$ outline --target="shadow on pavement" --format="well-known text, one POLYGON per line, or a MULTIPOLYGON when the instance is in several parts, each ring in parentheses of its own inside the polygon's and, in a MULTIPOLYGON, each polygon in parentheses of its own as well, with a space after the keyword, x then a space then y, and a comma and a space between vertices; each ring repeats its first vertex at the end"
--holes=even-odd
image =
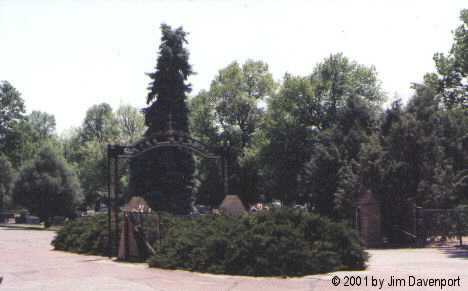
POLYGON ((440 249, 440 250, 451 258, 461 258, 468 259, 468 247, 467 245, 463 245, 461 246, 441 246, 437 248, 440 249))
POLYGON ((18 225, 10 224, 12 225, 6 224, 0 224, 0 228, 1 228, 5 230, 46 230, 53 231, 57 230, 57 229, 53 227, 47 228, 42 227, 44 226, 38 225, 18 225))

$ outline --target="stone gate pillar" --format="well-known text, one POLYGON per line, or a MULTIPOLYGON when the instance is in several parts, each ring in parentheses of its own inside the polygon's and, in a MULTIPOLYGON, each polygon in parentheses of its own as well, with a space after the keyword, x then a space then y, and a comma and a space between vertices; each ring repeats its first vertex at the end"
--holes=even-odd
POLYGON ((355 218, 358 230, 361 238, 365 246, 369 248, 381 246, 382 242, 381 227, 381 215, 380 206, 378 202, 371 191, 367 190, 368 191, 363 192, 358 199, 356 207, 356 214, 355 218))

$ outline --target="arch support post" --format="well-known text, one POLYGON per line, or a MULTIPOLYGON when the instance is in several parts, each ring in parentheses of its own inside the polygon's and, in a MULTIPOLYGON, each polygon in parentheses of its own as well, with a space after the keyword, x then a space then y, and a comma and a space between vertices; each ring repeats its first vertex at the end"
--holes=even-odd
POLYGON ((223 188, 224 196, 228 195, 229 191, 229 175, 228 170, 229 150, 230 145, 228 140, 227 142, 225 139, 223 146, 223 188))
POLYGON ((107 160, 108 182, 107 206, 108 222, 108 243, 107 248, 108 256, 112 258, 112 242, 113 240, 117 251, 118 249, 118 230, 119 226, 118 215, 118 161, 119 155, 122 155, 124 147, 123 146, 107 144, 107 160), (112 233, 112 212, 114 216, 115 238, 113 238, 112 233))
MULTIPOLYGON (((221 161, 221 155, 216 155, 211 153, 210 148, 201 142, 186 135, 173 131, 169 131, 156 134, 152 136, 144 138, 138 142, 130 145, 107 144, 107 184, 108 228, 108 243, 107 247, 108 256, 112 258, 112 248, 113 240, 117 251, 119 244, 118 236, 119 224, 118 212, 119 194, 119 178, 118 180, 119 172, 118 162, 120 158, 131 159, 135 158, 147 151, 159 148, 175 147, 197 153, 208 159, 214 159, 217 161, 221 161), (112 218, 114 212, 114 225, 116 234, 115 239, 112 234, 112 218)), ((218 169, 222 173, 224 195, 228 195, 229 190, 228 166, 229 150, 230 145, 229 140, 224 142, 223 151, 222 168, 218 169)))
POLYGON ((108 257, 111 258, 112 254, 112 236, 111 215, 111 198, 113 195, 112 171, 111 167, 113 158, 111 154, 112 153, 110 144, 108 144, 107 147, 107 186, 108 190, 107 197, 107 206, 108 226, 107 224, 108 230, 108 234, 107 249, 108 257))

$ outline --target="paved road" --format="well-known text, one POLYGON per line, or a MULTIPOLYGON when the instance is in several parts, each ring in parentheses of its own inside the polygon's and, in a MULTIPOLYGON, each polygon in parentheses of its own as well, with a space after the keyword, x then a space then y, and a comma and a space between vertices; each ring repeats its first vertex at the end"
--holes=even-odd
POLYGON ((173 271, 149 268, 144 264, 132 264, 115 262, 103 257, 79 255, 51 250, 50 244, 55 232, 0 228, 0 277, 3 276, 3 282, 0 286, 0 291, 65 291, 86 290, 113 291, 128 290, 137 291, 156 290, 160 291, 199 290, 207 291, 214 290, 309 290, 379 290, 379 287, 365 286, 364 280, 359 287, 343 287, 344 276, 349 275, 359 276, 363 279, 367 275, 369 286, 371 277, 385 280, 382 290, 441 290, 439 287, 390 287, 386 285, 392 275, 398 278, 406 278, 410 275, 420 278, 456 278, 460 276, 460 287, 444 287, 443 290, 468 290, 468 254, 451 248, 437 249, 371 250, 368 270, 360 272, 339 272, 331 274, 317 275, 300 278, 253 278, 238 276, 226 276, 202 274, 180 271, 173 271), (332 276, 339 276, 342 280, 338 288, 332 285, 332 276))

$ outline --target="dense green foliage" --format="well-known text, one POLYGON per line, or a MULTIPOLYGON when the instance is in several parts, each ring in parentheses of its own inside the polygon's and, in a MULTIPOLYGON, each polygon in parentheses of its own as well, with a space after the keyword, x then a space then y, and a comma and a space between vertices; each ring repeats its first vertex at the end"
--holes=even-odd
POLYGON ((29 123, 39 139, 43 140, 44 139, 51 138, 55 134, 56 126, 55 116, 52 115, 45 112, 37 111, 32 111, 27 117, 29 123))
MULTIPOLYGON (((108 227, 107 229, 108 218, 106 214, 99 214, 94 216, 83 217, 65 222, 65 224, 57 233, 57 235, 52 242, 52 244, 56 250, 60 250, 81 253, 100 255, 108 255, 108 227)), ((146 238, 152 243, 155 243, 157 238, 158 217, 160 218, 159 227, 160 225, 162 235, 165 236, 168 230, 179 222, 180 219, 175 216, 166 213, 162 213, 158 216, 152 215, 145 215, 144 222, 144 230, 146 238)), ((115 248, 115 244, 111 244, 111 249, 112 255, 116 257, 117 253, 115 248)), ((114 239, 116 236, 115 229, 112 224, 111 235, 114 239)), ((119 216, 119 227, 121 230, 122 224, 122 216, 119 216)))
POLYGON ((348 225, 331 222, 314 214, 298 211, 285 210, 279 211, 265 212, 239 218, 220 216, 206 216, 195 219, 181 220, 175 225, 169 229, 161 244, 155 244, 156 255, 149 259, 150 265, 155 267, 183 269, 202 272, 243 275, 272 276, 296 276, 326 272, 342 269, 363 269, 367 257, 361 246, 356 232, 348 225))
POLYGON ((36 215, 48 225, 50 217, 57 216, 75 217, 75 207, 82 201, 82 195, 79 182, 75 174, 61 157, 52 149, 48 147, 44 147, 33 161, 22 168, 14 187, 13 198, 15 204, 22 206, 29 210, 32 214, 36 215))
MULTIPOLYGON (((97 207, 103 202, 107 189, 107 161, 106 152, 108 143, 130 144, 143 136, 144 128, 144 116, 135 108, 129 105, 122 105, 114 112, 108 103, 100 103, 102 104, 91 106, 87 111, 86 116, 81 127, 72 130, 62 136, 60 142, 66 160, 72 165, 78 174, 85 198, 85 205, 92 208, 97 207)), ((119 169, 120 185, 120 189, 126 190, 128 182, 128 171, 126 163, 122 162, 119 169)))
POLYGON ((81 131, 81 142, 96 141, 102 143, 111 142, 118 134, 117 124, 116 123, 114 114, 110 105, 106 103, 101 103, 93 106, 87 110, 85 119, 84 119, 81 131))
MULTIPOLYGON (((63 227, 58 231, 57 235, 52 242, 52 244, 56 250, 68 251, 72 252, 99 255, 107 255, 108 239, 109 238, 107 230, 107 215, 98 215, 90 217, 83 217, 78 219, 67 221, 63 227)), ((116 254, 115 245, 113 247, 112 251, 114 256, 116 254)), ((115 232, 113 231, 111 236, 115 237, 115 232)))
MULTIPOLYGON (((75 172, 79 179, 85 197, 84 205, 93 208, 102 202, 107 190, 106 147, 108 143, 131 143, 142 137, 145 128, 143 114, 133 107, 128 105, 122 105, 115 111, 106 103, 91 106, 88 110, 81 127, 74 129, 59 137, 55 134, 55 117, 45 112, 33 111, 29 115, 24 115, 24 105, 19 93, 9 83, 5 83, 5 100, 1 101, 5 103, 3 120, 5 124, 3 128, 4 136, 0 137, 0 145, 1 153, 12 166, 14 172, 19 172, 21 168, 30 163, 37 155, 40 149, 46 146, 63 155, 65 159, 71 166, 69 170, 75 172), (11 101, 14 97, 16 101, 11 101)), ((119 170, 121 188, 125 191, 128 183, 127 165, 123 162, 119 170)), ((10 202, 2 206, 15 207, 10 202)), ((9 176, 5 174, 5 181, 9 176)), ((4 196, 6 202, 8 196, 4 196)))
POLYGON ((15 171, 12 166, 7 157, 0 155, 0 210, 1 210, 10 206, 12 201, 12 193, 14 182, 16 175, 15 171))
POLYGON ((0 84, 0 141, 4 141, 5 136, 12 128, 16 123, 24 118, 23 114, 25 113, 24 101, 21 97, 21 95, 9 82, 5 81, 1 81, 0 84))
MULTIPOLYGON (((416 205, 428 208, 452 208, 467 203, 468 177, 467 159, 468 147, 468 116, 460 109, 445 110, 438 100, 438 96, 428 87, 424 85, 417 85, 415 95, 405 109, 397 102, 385 114, 381 131, 381 143, 382 151, 376 154, 377 160, 375 170, 369 175, 375 182, 373 186, 374 192, 379 194, 384 214, 384 225, 387 230, 396 227, 406 229, 411 221, 411 206, 416 205)), ((397 235, 388 234, 397 242, 403 239, 397 235)))
POLYGON ((13 162, 14 166, 18 167, 20 163, 18 156, 18 152, 22 152, 24 148, 19 141, 17 143, 18 137, 23 131, 21 127, 23 127, 25 118, 24 114, 25 110, 24 101, 21 97, 21 95, 8 81, 1 81, 0 84, 0 149, 2 154, 5 155, 13 162))
POLYGON ((142 137, 145 129, 144 116, 136 108, 129 105, 121 105, 116 112, 117 125, 119 132, 119 142, 126 144, 131 144, 135 142, 142 137))
POLYGON ((444 104, 448 108, 461 108, 468 109, 468 24, 468 9, 466 9, 461 11, 460 19, 463 23, 454 30, 454 42, 451 49, 447 55, 439 53, 434 56, 434 60, 436 64, 437 74, 427 76, 432 79, 431 85, 437 90, 444 104))
MULTIPOLYGON (((150 105, 144 109, 145 115, 145 123, 148 127, 145 136, 149 136, 170 130, 174 130, 185 134, 189 134, 188 108, 186 102, 186 95, 190 90, 190 85, 186 83, 188 76, 192 74, 191 66, 188 62, 189 53, 185 46, 186 42, 186 34, 181 27, 174 30, 169 26, 164 24, 161 26, 162 36, 155 73, 148 74, 151 80, 147 101, 150 105)), ((178 148, 163 148, 149 151, 133 159, 130 163, 130 176, 129 187, 131 192, 144 197, 153 209, 163 210, 181 214, 187 214, 191 211, 194 164, 192 153, 178 148)))
MULTIPOLYGON (((257 200, 258 170, 255 158, 252 154, 255 136, 258 132, 258 128, 264 118, 264 110, 261 105, 265 98, 272 95, 276 86, 267 64, 261 61, 247 60, 242 66, 235 61, 225 68, 220 70, 212 82, 209 91, 202 91, 191 100, 191 120, 192 132, 195 137, 216 148, 220 148, 227 144, 227 152, 223 153, 228 161, 228 176, 230 188, 228 192, 238 194, 245 203, 252 203, 257 200)), ((196 178, 199 183, 197 202, 216 206, 222 201, 223 197, 218 195, 222 192, 221 184, 216 181, 217 170, 209 161, 201 160, 199 164, 199 171, 196 178)))
MULTIPOLYGON (((232 274, 268 276, 297 276, 331 271, 341 269, 362 269, 368 256, 363 250, 356 232, 345 224, 332 222, 316 215, 300 211, 285 210, 264 213, 238 218, 219 216, 204 216, 192 219, 180 218, 165 214, 162 215, 160 224, 162 235, 162 241, 157 240, 155 216, 149 215, 145 216, 144 225, 146 236, 153 245, 157 254, 149 259, 150 265, 155 267, 184 269, 193 271, 232 274)), ((66 223, 53 242, 55 249, 83 253, 106 255, 107 249, 106 215, 76 219, 66 223)))
MULTIPOLYGON (((353 220, 357 198, 364 192, 371 191, 381 205, 384 236, 391 242, 401 242, 407 239, 398 229, 411 230, 413 207, 438 208, 454 208, 468 204, 468 151, 467 68, 468 10, 462 10, 461 23, 455 30, 452 47, 448 53, 434 55, 435 72, 426 74, 421 84, 412 84, 414 92, 406 103, 396 99, 388 108, 382 107, 386 98, 375 68, 349 59, 343 54, 333 54, 314 65, 308 74, 296 76, 287 73, 276 83, 267 64, 259 60, 248 60, 243 63, 233 62, 217 72, 208 90, 202 90, 186 102, 190 87, 187 80, 191 73, 184 31, 163 25, 158 61, 154 73, 149 74, 151 81, 144 116, 133 107, 122 107, 115 111, 107 104, 93 105, 88 111, 82 125, 70 134, 59 138, 54 134, 53 118, 43 113, 24 114, 24 105, 19 92, 7 82, 1 84, 0 139, 1 153, 17 172, 37 156, 39 148, 46 145, 62 152, 78 176, 85 196, 85 206, 90 207, 103 202, 107 184, 105 151, 107 143, 131 143, 143 136, 170 129, 185 132, 213 147, 218 155, 224 152, 228 161, 229 192, 240 196, 246 205, 263 200, 280 199, 285 205, 306 204, 309 210, 336 220, 353 220)), ((151 152, 133 162, 131 179, 124 163, 119 170, 120 189, 128 195, 143 195, 154 208, 179 213, 188 213, 192 196, 199 203, 217 207, 224 197, 219 165, 177 149, 165 149, 151 152)))

